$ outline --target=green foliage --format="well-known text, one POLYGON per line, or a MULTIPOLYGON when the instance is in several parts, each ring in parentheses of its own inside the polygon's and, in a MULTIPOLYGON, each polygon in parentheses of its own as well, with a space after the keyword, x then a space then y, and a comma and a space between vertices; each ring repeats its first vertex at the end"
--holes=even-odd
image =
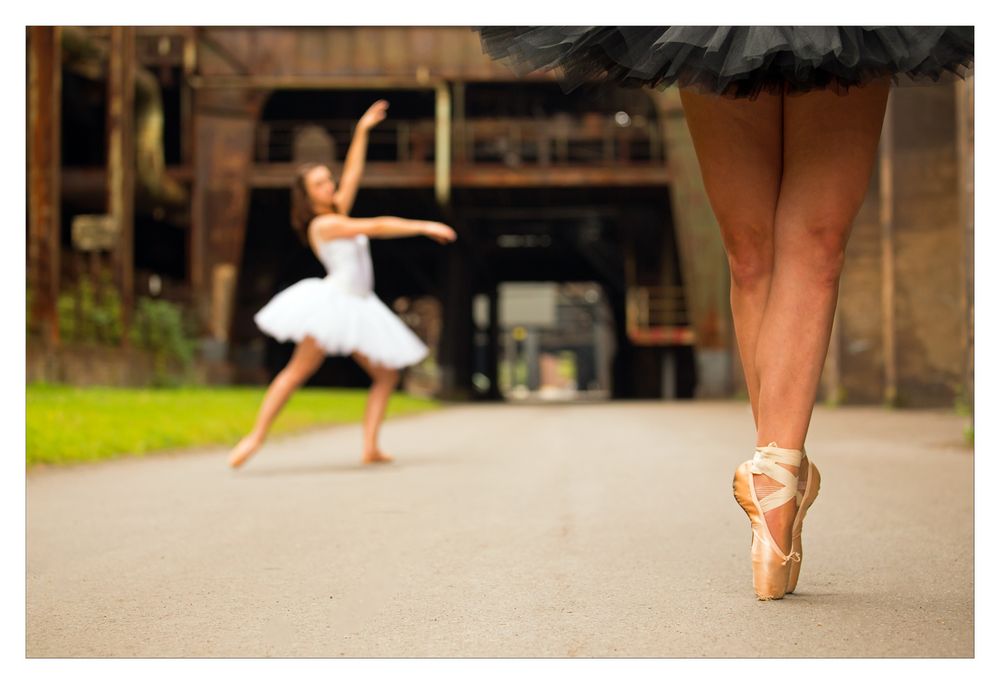
POLYGON ((71 342, 82 341, 81 336, 81 327, 78 320, 76 301, 76 295, 65 293, 59 296, 57 302, 57 312, 59 324, 60 337, 65 342, 71 342))
POLYGON ((95 283, 90 277, 84 276, 67 291, 60 295, 57 302, 57 312, 59 320, 60 336, 64 341, 74 343, 116 345, 121 343, 123 331, 121 299, 109 271, 103 271, 95 283))
POLYGON ((847 390, 842 384, 836 388, 835 392, 826 397, 824 401, 825 406, 832 408, 836 408, 845 404, 847 399, 847 390))
POLYGON ((558 372, 560 377, 575 382, 577 379, 576 354, 571 351, 563 351, 559 353, 558 362, 558 372))
POLYGON ((955 395, 954 402, 954 409, 957 414, 961 416, 972 416, 972 406, 969 398, 969 394, 964 385, 957 383, 952 387, 955 395))
MULTIPOLYGON (((215 445, 232 445, 250 430, 264 394, 262 387, 189 387, 162 389, 80 387, 35 384, 26 386, 26 464, 48 463, 52 464, 102 460, 122 455, 137 455, 167 449, 215 445)), ((367 390, 304 388, 295 393, 274 424, 272 434, 287 433, 314 426, 358 422, 363 418, 367 390)), ((388 416, 411 414, 436 408, 440 404, 431 400, 396 393, 389 402, 388 416)))
MULTIPOLYGON (((96 279, 84 275, 57 299, 57 309, 61 338, 65 343, 117 347, 123 340, 123 308, 118 290, 109 271, 104 269, 96 279)), ((186 325, 181 307, 171 302, 141 297, 134 310, 129 338, 136 348, 149 352, 154 366, 153 384, 159 386, 178 385, 190 370, 194 356, 195 342, 186 325)))
POLYGON ((153 356, 154 368, 154 384, 162 386, 179 383, 178 377, 171 373, 171 367, 180 368, 182 373, 189 369, 194 355, 195 341, 186 329, 181 307, 171 302, 143 297, 139 299, 132 322, 131 331, 131 341, 136 347, 150 352, 153 356))
POLYGON ((98 291, 94 293, 94 301, 90 316, 94 323, 95 334, 99 342, 108 345, 117 345, 122 341, 123 327, 122 304, 117 290, 109 280, 103 283, 98 291))
POLYGON ((974 437, 973 406, 971 402, 971 394, 963 383, 954 383, 953 390, 955 395, 954 400, 954 410, 957 415, 968 418, 970 423, 963 428, 963 434, 964 442, 970 447, 974 447, 974 437))

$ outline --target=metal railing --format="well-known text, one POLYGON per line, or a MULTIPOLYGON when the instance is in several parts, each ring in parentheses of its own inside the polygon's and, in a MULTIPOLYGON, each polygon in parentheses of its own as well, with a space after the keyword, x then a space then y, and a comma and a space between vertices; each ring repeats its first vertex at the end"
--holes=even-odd
POLYGON ((693 344, 694 338, 687 311, 686 299, 683 288, 679 286, 631 286, 626 291, 626 318, 627 334, 635 344, 649 345, 693 344))
MULTIPOLYGON (((661 165, 665 158, 663 141, 655 120, 637 116, 624 125, 611 115, 587 114, 575 117, 558 115, 550 118, 477 118, 453 121, 451 148, 455 164, 502 164, 513 167, 524 165, 595 165, 612 164, 661 165)), ((307 127, 323 129, 332 145, 334 158, 341 161, 347 153, 356 121, 344 119, 311 120, 277 120, 260 122, 257 129, 255 159, 261 163, 293 162, 297 136, 307 127)), ((369 139, 369 160, 433 163, 435 147, 435 121, 431 118, 410 120, 386 120, 370 132, 369 139)))

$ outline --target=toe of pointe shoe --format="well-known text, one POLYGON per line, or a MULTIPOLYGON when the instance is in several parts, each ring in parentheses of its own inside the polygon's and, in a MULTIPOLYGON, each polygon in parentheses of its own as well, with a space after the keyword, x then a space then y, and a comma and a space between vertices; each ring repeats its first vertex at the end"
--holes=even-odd
POLYGON ((256 449, 242 442, 230 452, 227 461, 231 468, 238 468, 250 458, 256 449))
POLYGON ((762 562, 754 562, 753 567, 753 576, 754 590, 758 600, 780 600, 787 594, 788 576, 787 566, 783 567, 776 563, 762 562))
POLYGON ((749 518, 753 536, 750 550, 754 590, 758 600, 778 600, 785 596, 789 582, 790 565, 795 554, 786 555, 779 551, 767 527, 763 511, 753 489, 752 461, 741 463, 734 474, 733 487, 734 496, 749 518))

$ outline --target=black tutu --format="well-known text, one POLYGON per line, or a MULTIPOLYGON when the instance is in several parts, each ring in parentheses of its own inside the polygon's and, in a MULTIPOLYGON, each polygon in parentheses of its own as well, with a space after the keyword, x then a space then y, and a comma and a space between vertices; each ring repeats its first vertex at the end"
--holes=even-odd
POLYGON ((913 79, 937 81, 946 72, 963 77, 973 62, 974 27, 759 27, 666 26, 662 27, 478 27, 484 51, 493 59, 503 61, 519 75, 541 70, 557 70, 565 91, 592 82, 663 88, 675 85, 722 96, 754 98, 761 92, 794 94, 824 88, 841 92, 887 76, 896 84, 901 74, 913 79))

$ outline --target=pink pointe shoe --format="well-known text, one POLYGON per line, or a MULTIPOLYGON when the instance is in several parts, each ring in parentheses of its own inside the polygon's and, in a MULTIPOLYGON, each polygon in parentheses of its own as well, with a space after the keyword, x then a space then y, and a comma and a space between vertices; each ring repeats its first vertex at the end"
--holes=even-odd
MULTIPOLYGON (((821 478, 820 473, 812 460, 808 458, 808 467, 805 473, 800 473, 800 477, 805 476, 805 489, 796 493, 798 509, 793 523, 792 540, 792 553, 797 554, 791 567, 786 593, 793 593, 796 587, 802 563, 802 535, 803 521, 807 511, 818 496, 821 478)), ((803 459, 807 457, 803 448, 803 459)))
POLYGON ((766 513, 796 498, 798 477, 778 464, 800 467, 803 451, 780 448, 773 442, 765 447, 757 447, 753 458, 743 463, 737 468, 733 481, 734 496, 749 517, 752 531, 751 556, 754 589, 759 600, 781 599, 788 590, 791 568, 801 559, 800 553, 793 549, 786 553, 773 538, 765 520, 766 513), (768 476, 782 486, 762 499, 758 499, 754 486, 753 478, 755 474, 768 476))

